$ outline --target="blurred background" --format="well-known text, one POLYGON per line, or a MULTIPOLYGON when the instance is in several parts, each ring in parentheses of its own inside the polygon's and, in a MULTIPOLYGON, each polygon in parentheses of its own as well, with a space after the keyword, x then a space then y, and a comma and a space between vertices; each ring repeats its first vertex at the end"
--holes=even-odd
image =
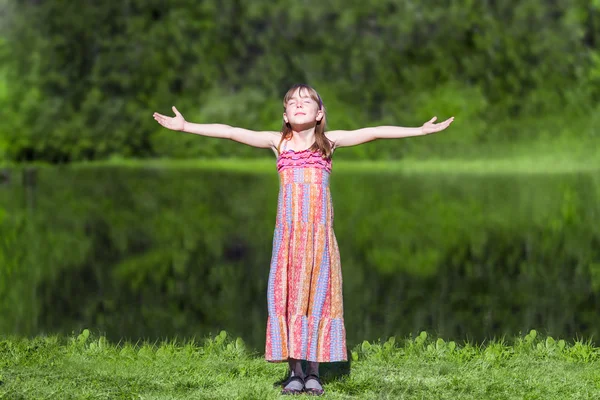
POLYGON ((273 152, 233 142, 165 130, 151 118, 154 111, 169 115, 174 104, 189 122, 226 124, 259 130, 280 130, 283 94, 295 83, 308 83, 318 90, 327 108, 329 129, 352 129, 380 125, 420 126, 433 116, 457 118, 449 129, 436 135, 398 140, 382 140, 336 151, 331 184, 344 281, 344 303, 348 344, 429 330, 443 337, 479 341, 534 329, 563 338, 600 335, 600 104, 600 0, 421 1, 397 0, 348 1, 134 0, 84 2, 48 0, 2 0, 0 12, 0 334, 32 335, 78 331, 84 328, 101 332, 112 340, 203 336, 223 330, 242 337, 258 351, 263 351, 266 322, 266 291, 279 184, 273 152))

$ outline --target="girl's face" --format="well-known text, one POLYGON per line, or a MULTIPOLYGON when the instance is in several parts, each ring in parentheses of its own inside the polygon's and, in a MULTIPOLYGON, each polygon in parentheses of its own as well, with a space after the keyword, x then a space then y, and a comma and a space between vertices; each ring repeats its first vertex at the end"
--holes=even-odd
POLYGON ((306 91, 301 91, 299 88, 289 99, 285 107, 285 111, 283 115, 284 121, 294 127, 304 127, 317 125, 315 124, 323 118, 323 113, 319 106, 318 102, 313 99, 306 91))

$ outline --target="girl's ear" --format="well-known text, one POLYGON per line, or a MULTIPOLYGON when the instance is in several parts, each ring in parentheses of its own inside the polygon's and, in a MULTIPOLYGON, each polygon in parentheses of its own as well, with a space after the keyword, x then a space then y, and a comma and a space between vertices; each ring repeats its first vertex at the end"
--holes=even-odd
POLYGON ((289 122, 285 112, 283 114, 283 119, 286 124, 290 123, 289 122))
POLYGON ((320 122, 323 118, 324 114, 322 110, 320 110, 322 109, 318 110, 316 117, 316 121, 320 122))

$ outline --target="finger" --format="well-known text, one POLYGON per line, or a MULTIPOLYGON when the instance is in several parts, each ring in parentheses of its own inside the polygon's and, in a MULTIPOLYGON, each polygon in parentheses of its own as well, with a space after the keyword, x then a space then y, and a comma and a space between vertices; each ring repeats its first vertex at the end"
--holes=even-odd
POLYGON ((428 123, 434 123, 432 122, 436 121, 437 117, 435 116, 430 120, 429 119, 428 123))
POLYGON ((181 116, 180 112, 177 110, 175 106, 172 106, 172 109, 176 116, 181 116))
POLYGON ((450 125, 450 123, 454 120, 451 118, 437 124, 434 124, 435 127, 439 127, 440 129, 444 129, 450 125))
POLYGON ((168 118, 164 118, 165 117, 161 118, 158 118, 157 121, 158 122, 162 125, 165 126, 167 126, 170 122, 168 118))
POLYGON ((440 131, 446 129, 448 127, 449 123, 450 122, 445 121, 441 123, 439 123, 434 125, 434 129, 436 129, 436 131, 440 131))

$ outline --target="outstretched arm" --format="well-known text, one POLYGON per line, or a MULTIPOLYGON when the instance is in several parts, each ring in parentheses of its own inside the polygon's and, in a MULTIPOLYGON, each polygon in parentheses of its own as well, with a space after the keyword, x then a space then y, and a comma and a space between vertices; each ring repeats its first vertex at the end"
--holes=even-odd
POLYGON ((271 131, 254 131, 222 124, 198 124, 185 121, 181 113, 173 106, 172 109, 176 117, 170 117, 157 113, 153 114, 154 119, 160 124, 168 129, 201 135, 211 137, 229 139, 255 147, 264 148, 272 148, 276 146, 281 136, 279 132, 271 131))
POLYGON ((425 135, 432 133, 438 132, 447 128, 453 122, 454 116, 440 123, 435 124, 437 117, 435 117, 420 127, 379 126, 359 129, 350 131, 341 131, 341 130, 326 132, 326 136, 334 143, 334 148, 352 146, 368 142, 376 139, 393 138, 401 138, 425 135))

